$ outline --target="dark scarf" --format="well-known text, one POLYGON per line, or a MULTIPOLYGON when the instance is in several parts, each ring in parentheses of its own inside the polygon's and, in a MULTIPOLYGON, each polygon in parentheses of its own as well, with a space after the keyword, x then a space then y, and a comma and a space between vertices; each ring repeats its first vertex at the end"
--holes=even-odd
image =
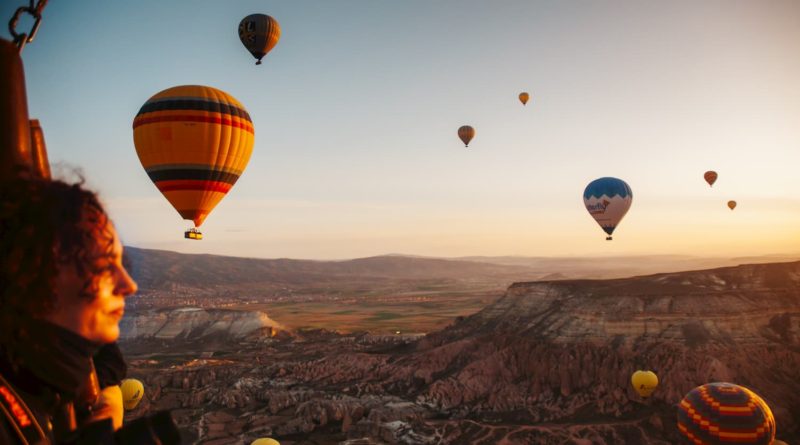
POLYGON ((18 337, 18 342, 10 345, 2 345, 10 362, 13 373, 12 380, 24 390, 32 394, 40 394, 47 389, 57 393, 62 401, 74 400, 85 388, 87 380, 93 368, 92 357, 100 346, 73 332, 51 323, 39 320, 30 320, 25 324, 26 328, 18 337), (42 388, 43 383, 49 388, 42 388))

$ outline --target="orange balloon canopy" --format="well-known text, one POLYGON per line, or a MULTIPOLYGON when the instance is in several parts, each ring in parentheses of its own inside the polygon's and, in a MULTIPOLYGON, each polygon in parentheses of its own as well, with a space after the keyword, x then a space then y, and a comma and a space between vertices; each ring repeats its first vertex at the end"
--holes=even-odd
POLYGON ((708 171, 704 173, 704 178, 709 185, 713 186, 718 177, 718 174, 714 171, 708 171))
POLYGON ((529 93, 525 92, 523 92, 519 94, 519 98, 520 102, 525 106, 529 99, 529 93))
POLYGON ((458 130, 458 136, 462 141, 465 145, 465 147, 468 147, 469 142, 474 138, 475 132, 474 128, 468 125, 463 125, 458 130))
POLYGON ((134 142, 139 159, 151 180, 184 219, 192 220, 198 228, 208 215, 233 186, 243 172, 250 158, 254 142, 254 128, 250 117, 240 102, 230 95, 220 90, 205 86, 189 85, 169 88, 153 96, 142 106, 133 122, 134 142))

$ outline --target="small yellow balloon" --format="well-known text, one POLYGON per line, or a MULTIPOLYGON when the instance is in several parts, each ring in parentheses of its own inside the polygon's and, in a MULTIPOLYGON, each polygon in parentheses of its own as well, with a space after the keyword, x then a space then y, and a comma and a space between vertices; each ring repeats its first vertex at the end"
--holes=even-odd
POLYGON ((655 372, 638 370, 631 375, 631 382, 635 390, 641 397, 646 398, 652 394, 658 385, 658 378, 655 372))
POLYGON ((259 438, 252 442, 251 445, 280 445, 280 444, 277 440, 270 438, 259 438))
POLYGON ((126 379, 121 382, 121 386, 123 401, 123 403, 125 410, 133 410, 137 406, 144 396, 144 387, 141 381, 134 379, 126 379))

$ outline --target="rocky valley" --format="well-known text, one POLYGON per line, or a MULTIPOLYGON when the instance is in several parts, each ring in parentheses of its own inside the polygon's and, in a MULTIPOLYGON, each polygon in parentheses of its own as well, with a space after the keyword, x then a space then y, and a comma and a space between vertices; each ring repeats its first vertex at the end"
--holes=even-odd
POLYGON ((608 280, 563 280, 513 283, 501 297, 472 315, 455 318, 441 330, 421 335, 334 332, 330 330, 286 330, 264 313, 205 309, 153 310, 126 315, 123 346, 131 365, 129 375, 144 380, 148 396, 129 418, 160 409, 172 409, 188 441, 207 444, 247 444, 256 437, 271 436, 286 444, 468 444, 678 444, 674 407, 689 389, 709 381, 729 381, 752 388, 770 404, 777 420, 779 438, 793 444, 800 435, 800 262, 751 265, 608 280), (630 374, 639 368, 656 371, 661 383, 650 399, 641 399, 630 386, 630 374))

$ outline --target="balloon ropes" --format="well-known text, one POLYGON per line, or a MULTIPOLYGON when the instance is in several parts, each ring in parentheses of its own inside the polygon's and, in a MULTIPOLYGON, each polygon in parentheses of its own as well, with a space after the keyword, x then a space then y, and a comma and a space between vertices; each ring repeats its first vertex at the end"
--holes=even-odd
POLYGON ((608 235, 606 240, 612 240, 612 235, 621 220, 629 210, 632 202, 632 191, 628 184, 620 179, 609 177, 604 177, 592 181, 585 189, 583 195, 584 204, 588 212, 608 235))
POLYGON ((695 388, 685 395, 677 409, 677 425, 680 432, 690 443, 714 445, 731 443, 768 445, 774 442, 776 431, 776 424, 772 413, 767 403, 755 393, 744 387, 729 383, 709 383, 695 388))
POLYGON ((151 97, 141 108, 133 122, 133 133, 136 150, 142 165, 152 181, 183 219, 192 220, 196 228, 185 232, 186 239, 203 239, 198 229, 212 210, 231 189, 243 172, 250 158, 254 142, 254 129, 252 121, 243 105, 232 96, 220 90, 207 86, 189 85, 169 88, 151 97))
POLYGON ((238 29, 239 38, 245 47, 257 60, 256 65, 261 65, 263 57, 273 49, 279 41, 281 34, 281 29, 277 20, 265 14, 251 14, 241 20, 238 29))

